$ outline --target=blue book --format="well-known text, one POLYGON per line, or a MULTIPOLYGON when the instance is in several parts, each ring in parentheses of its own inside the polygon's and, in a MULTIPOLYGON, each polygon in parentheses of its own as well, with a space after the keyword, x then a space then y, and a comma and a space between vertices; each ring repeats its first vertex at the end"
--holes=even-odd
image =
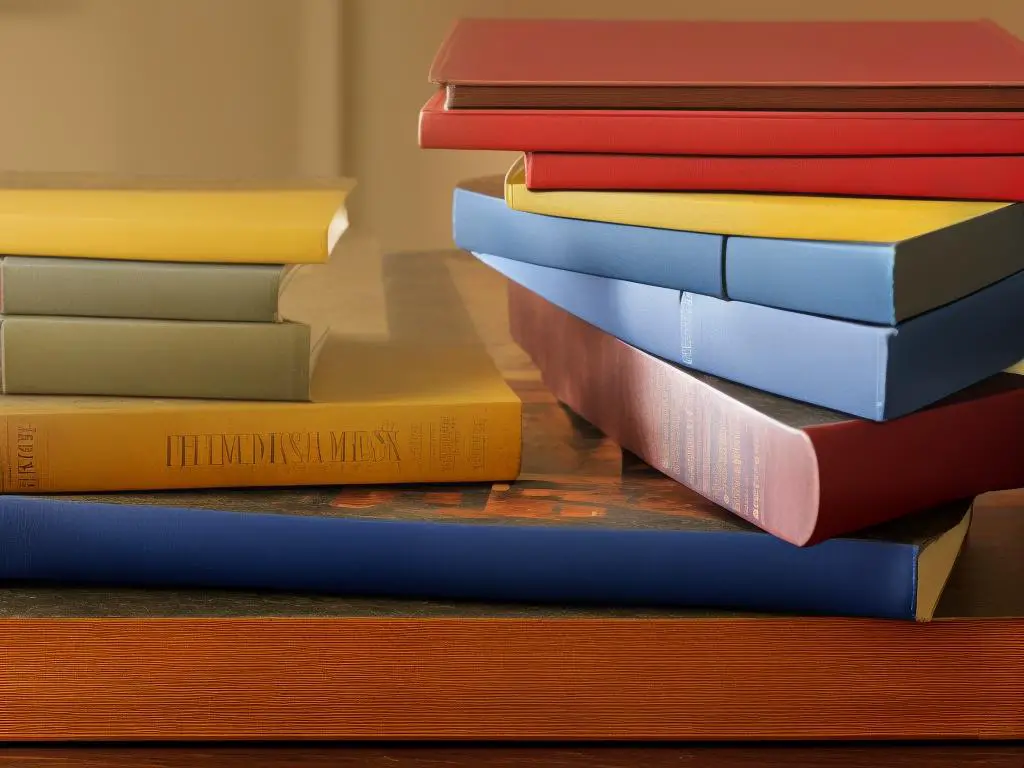
POLYGON ((778 395, 876 421, 884 421, 910 414, 1006 369, 1024 358, 1024 308, 1024 270, 954 303, 891 327, 839 320, 660 287, 550 268, 486 254, 473 254, 500 273, 570 313, 637 348, 683 366, 778 395))
POLYGON ((547 216, 513 210, 504 203, 502 177, 486 177, 465 182, 455 189, 453 200, 453 240, 459 248, 472 252, 491 253, 538 265, 690 291, 715 296, 724 296, 723 267, 723 236, 547 216))
POLYGON ((446 487, 347 487, 93 496, 0 496, 1 578, 7 581, 126 587, 267 590, 357 596, 608 606, 690 607, 929 620, 970 527, 972 505, 966 500, 853 535, 802 549, 762 531, 626 454, 590 426, 576 422, 554 402, 532 404, 527 419, 534 426, 530 465, 550 468, 511 484, 446 487))
POLYGON ((565 218, 513 210, 504 203, 502 178, 491 177, 465 182, 455 189, 453 205, 454 242, 463 249, 541 265, 823 316, 891 326, 958 300, 1024 269, 1024 204, 1013 205, 898 243, 832 242, 715 235, 565 218))

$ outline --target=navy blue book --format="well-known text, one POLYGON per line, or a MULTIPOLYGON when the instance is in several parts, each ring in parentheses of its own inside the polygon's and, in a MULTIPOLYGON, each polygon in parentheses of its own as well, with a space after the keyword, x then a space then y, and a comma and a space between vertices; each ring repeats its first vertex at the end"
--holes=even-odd
POLYGON ((514 210, 504 203, 504 180, 497 176, 468 180, 455 188, 453 204, 453 237, 459 248, 540 265, 829 317, 891 326, 960 299, 1024 269, 1024 205, 1008 206, 997 211, 897 243, 832 242, 715 235, 565 218, 514 210))
POLYGON ((524 473, 513 484, 405 487, 339 487, 67 496, 0 496, 0 578, 6 581, 160 588, 238 588, 342 595, 610 606, 699 607, 825 615, 843 615, 929 621, 970 526, 972 503, 963 501, 853 535, 802 548, 777 539, 645 465, 558 404, 538 386, 525 411, 524 473))
POLYGON ((493 255, 473 253, 478 258, 508 278, 585 321, 639 349, 685 367, 788 398, 876 421, 884 421, 910 414, 1015 365, 1024 355, 1024 271, 956 302, 891 327, 839 320, 643 284, 540 266, 493 255))

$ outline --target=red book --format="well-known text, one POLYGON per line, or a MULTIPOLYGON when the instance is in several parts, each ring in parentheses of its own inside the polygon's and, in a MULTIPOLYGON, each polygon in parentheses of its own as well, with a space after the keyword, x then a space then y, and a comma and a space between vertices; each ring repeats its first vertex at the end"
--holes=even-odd
POLYGON ((585 322, 512 281, 508 284, 510 326, 513 339, 532 358, 551 394, 622 447, 665 474, 775 536, 798 546, 813 544, 961 498, 1024 485, 1020 446, 1024 420, 1024 377, 1004 372, 926 409, 886 423, 870 422, 780 397, 671 364, 635 348, 585 322))
POLYGON ((961 156, 755 157, 550 153, 526 153, 526 185, 533 190, 646 190, 669 191, 725 191, 1006 201, 1024 201, 1024 155, 961 156))
POLYGON ((735 156, 892 155, 947 155, 1024 154, 1024 112, 853 112, 664 110, 446 109, 442 90, 431 97, 420 112, 419 141, 422 148, 515 151, 735 156))
POLYGON ((430 70, 430 80, 446 89, 449 108, 502 108, 829 109, 1015 109, 1024 107, 1024 43, 991 21, 726 21, 472 18, 458 21, 438 52, 430 70))

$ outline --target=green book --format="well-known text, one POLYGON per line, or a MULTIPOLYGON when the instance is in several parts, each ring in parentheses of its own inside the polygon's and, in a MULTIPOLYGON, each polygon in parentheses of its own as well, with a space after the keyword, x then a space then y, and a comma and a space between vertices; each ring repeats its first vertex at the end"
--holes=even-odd
POLYGON ((278 319, 278 301, 286 276, 294 272, 294 267, 283 265, 157 262, 49 257, 10 256, 0 258, 0 313, 8 315, 35 315, 222 321, 273 322, 278 319))

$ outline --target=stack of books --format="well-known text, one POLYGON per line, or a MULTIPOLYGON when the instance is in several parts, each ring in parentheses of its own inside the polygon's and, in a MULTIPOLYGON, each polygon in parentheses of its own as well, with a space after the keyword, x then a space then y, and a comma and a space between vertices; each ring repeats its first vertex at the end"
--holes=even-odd
POLYGON ((1016 366, 1024 351, 1024 219, 1024 111, 1024 43, 990 22, 727 22, 464 19, 455 24, 429 72, 437 91, 420 112, 420 143, 424 148, 517 150, 522 153, 505 176, 469 179, 454 190, 454 243, 509 279, 512 332, 558 400, 649 464, 775 538, 803 548, 894 521, 934 519, 981 493, 1024 486, 1018 443, 1024 420, 1024 383, 1016 366))
POLYGON ((360 335, 359 311, 338 312, 334 306, 350 276, 337 244, 349 227, 346 203, 352 184, 347 179, 239 183, 176 179, 94 177, 77 174, 14 174, 0 177, 0 381, 0 489, 5 494, 86 492, 512 479, 519 468, 521 406, 491 361, 470 345, 451 344, 444 354, 390 340, 387 326, 375 340, 360 335), (401 376, 405 365, 422 366, 424 358, 445 362, 431 375, 401 376), (468 450, 474 440, 490 449, 468 450))

